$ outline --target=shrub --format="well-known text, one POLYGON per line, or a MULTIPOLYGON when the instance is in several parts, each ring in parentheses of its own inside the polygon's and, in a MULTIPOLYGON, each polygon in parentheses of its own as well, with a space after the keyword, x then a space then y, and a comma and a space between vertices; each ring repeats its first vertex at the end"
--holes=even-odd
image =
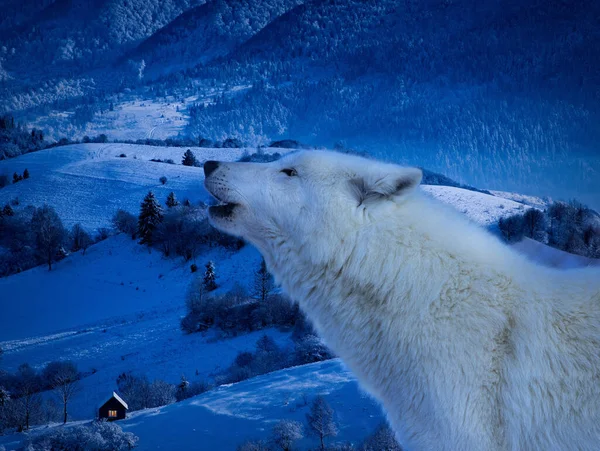
POLYGON ((134 239, 136 238, 137 230, 137 218, 132 214, 119 208, 113 217, 112 221, 113 225, 117 230, 126 234, 130 236, 134 239))
POLYGON ((98 228, 97 231, 95 239, 95 242, 99 242, 107 239, 110 235, 110 230, 107 228, 98 228))
POLYGON ((266 442, 259 440, 252 441, 247 441, 237 447, 237 451, 271 451, 271 449, 266 442))
POLYGON ((295 342, 294 357, 295 364, 300 365, 331 359, 335 356, 333 354, 317 335, 307 335, 295 342))
POLYGON ((71 251, 76 252, 83 249, 83 254, 85 254, 86 250, 92 243, 92 239, 88 232, 80 225, 82 224, 76 223, 72 228, 70 233, 71 247, 70 245, 71 251))
POLYGON ((361 451, 402 451, 401 447, 396 440, 393 432, 387 423, 382 423, 370 436, 366 438, 360 448, 361 451))
POLYGON ((285 140, 280 140, 271 142, 268 147, 274 148, 297 149, 306 148, 299 141, 290 139, 283 139, 285 140))
POLYGON ((249 155, 245 155, 241 157, 238 161, 243 162, 252 162, 265 163, 274 161, 279 160, 282 156, 280 153, 276 152, 272 154, 265 153, 260 151, 249 155))
POLYGON ((122 153, 119 155, 119 158, 126 158, 127 156, 126 154, 122 153))
POLYGON ((196 258, 202 245, 208 242, 211 228, 205 216, 205 212, 194 208, 178 208, 177 202, 174 196, 168 204, 173 206, 167 209, 163 217, 154 234, 154 245, 160 248, 165 255, 168 256, 175 252, 175 255, 183 257, 186 262, 196 258))
POLYGON ((223 141, 222 146, 224 148, 240 148, 244 146, 242 142, 239 139, 235 138, 228 138, 223 141))
POLYGON ((167 182, 167 177, 165 176, 161 176, 159 179, 160 183, 163 185, 165 185, 167 182))
POLYGON ((150 383, 145 375, 139 376, 128 373, 121 373, 116 380, 117 384, 118 390, 128 404, 131 411, 147 408, 157 407, 170 404, 176 401, 175 397, 176 387, 173 385, 161 380, 156 380, 150 383))
POLYGON ((198 268, 196 264, 194 262, 192 265, 191 263, 190 269, 192 273, 193 273, 197 272, 198 268))
POLYGON ((58 450, 81 451, 91 450, 96 451, 112 451, 129 450, 136 447, 139 439, 132 433, 123 431, 120 426, 112 422, 100 421, 95 421, 87 425, 75 426, 66 428, 62 427, 58 427, 52 428, 47 432, 37 436, 32 439, 26 448, 29 451, 49 451, 58 450))
POLYGON ((511 243, 519 241, 523 238, 524 230, 523 216, 517 214, 505 218, 501 218, 498 223, 499 228, 504 238, 507 242, 511 243))
POLYGON ((180 384, 177 386, 175 394, 176 399, 178 402, 198 395, 207 391, 212 387, 205 381, 198 381, 190 383, 182 376, 180 384))
POLYGON ((235 383, 259 375, 279 370, 288 366, 289 360, 284 352, 274 341, 271 337, 264 335, 256 342, 256 350, 254 353, 246 352, 239 352, 231 366, 225 372, 217 378, 220 383, 235 383))

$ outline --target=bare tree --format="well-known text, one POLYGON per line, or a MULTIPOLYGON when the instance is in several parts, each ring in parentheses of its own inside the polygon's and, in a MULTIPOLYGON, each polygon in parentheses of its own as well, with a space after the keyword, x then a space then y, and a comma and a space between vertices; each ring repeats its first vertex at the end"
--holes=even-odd
POLYGON ((546 225, 546 221, 545 216, 543 212, 534 208, 531 208, 525 212, 523 216, 524 232, 525 236, 536 240, 540 240, 543 236, 545 231, 546 225))
POLYGON ((338 432, 337 426, 333 418, 333 410, 322 396, 317 396, 311 405, 310 410, 306 415, 310 433, 320 439, 320 449, 325 451, 324 438, 332 436, 336 436, 338 432))
POLYGON ((75 365, 69 361, 63 362, 53 362, 53 366, 50 370, 51 363, 46 368, 46 370, 49 374, 49 383, 62 404, 63 408, 63 423, 66 424, 68 420, 68 404, 74 396, 78 393, 80 388, 78 383, 79 379, 79 373, 75 365))
POLYGON ((276 446, 283 451, 290 451, 294 442, 299 439, 303 438, 303 427, 300 422, 291 420, 281 420, 273 427, 273 441, 276 446))
POLYGON ((24 364, 19 367, 18 373, 17 392, 14 401, 14 415, 20 429, 29 430, 30 425, 38 421, 42 414, 42 399, 40 394, 41 382, 39 377, 29 365, 24 364))
POLYGON ((60 250, 65 240, 66 234, 65 230, 61 221, 54 209, 47 205, 35 209, 31 221, 31 228, 34 235, 36 250, 39 255, 48 265, 50 271, 52 268, 52 264, 60 250))
POLYGON ((88 232, 81 226, 82 225, 78 223, 73 226, 71 233, 71 250, 75 252, 82 250, 84 256, 87 249, 92 243, 92 239, 88 232))

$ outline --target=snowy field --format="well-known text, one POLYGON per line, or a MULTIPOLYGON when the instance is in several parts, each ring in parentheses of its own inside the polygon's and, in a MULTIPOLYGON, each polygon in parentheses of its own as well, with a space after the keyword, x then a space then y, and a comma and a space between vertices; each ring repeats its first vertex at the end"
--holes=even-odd
POLYGON ((78 135, 94 136, 103 133, 108 135, 111 139, 128 140, 134 140, 147 138, 158 139, 164 139, 176 136, 183 132, 189 121, 189 117, 186 111, 186 101, 179 101, 173 97, 163 101, 155 100, 131 100, 115 105, 114 110, 96 115, 94 121, 86 125, 85 132, 78 132, 78 135))

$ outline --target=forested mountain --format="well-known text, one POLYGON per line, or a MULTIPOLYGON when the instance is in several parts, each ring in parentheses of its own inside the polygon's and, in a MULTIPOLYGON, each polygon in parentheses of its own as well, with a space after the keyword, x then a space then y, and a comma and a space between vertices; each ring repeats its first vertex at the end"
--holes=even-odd
POLYGON ((565 178, 575 181, 570 195, 588 191, 588 201, 600 195, 594 181, 600 176, 598 156, 600 108, 599 73, 600 50, 598 46, 600 3, 590 1, 564 2, 483 1, 475 4, 463 0, 414 2, 339 0, 319 0, 302 5, 279 17, 245 44, 210 75, 217 78, 224 73, 230 78, 262 80, 247 93, 192 111, 191 132, 204 136, 223 135, 293 137, 315 144, 341 142, 398 160, 422 164, 469 183, 526 191, 539 184, 559 186, 565 178))
POLYGON ((279 16, 295 6, 302 3, 302 0, 267 0, 263 1, 241 0, 214 0, 186 11, 166 26, 147 39, 128 56, 132 58, 143 58, 149 70, 165 69, 172 65, 176 67, 194 66, 228 54, 279 16))
MULTIPOLYGON (((88 67, 114 55, 123 46, 131 45, 147 37, 189 8, 203 2, 200 0, 58 0, 51 2, 40 3, 44 8, 27 8, 28 17, 19 20, 15 17, 11 22, 4 20, 3 46, 15 49, 13 54, 6 58, 6 66, 18 69, 20 64, 34 65, 45 64, 55 65, 67 62, 76 63, 75 70, 88 67)), ((13 15, 18 17, 17 3, 14 1, 13 15)))
MULTIPOLYGON (((82 128, 98 119, 97 114, 122 101, 126 110, 137 99, 169 103, 177 99, 177 131, 193 139, 224 140, 230 136, 253 146, 288 137, 313 145, 357 148, 395 161, 425 166, 468 184, 495 189, 578 198, 592 204, 600 197, 600 158, 597 145, 600 140, 600 45, 600 3, 593 1, 488 0, 474 3, 466 0, 308 0, 272 0, 257 2, 246 0, 169 0, 165 2, 132 0, 60 1, 31 8, 29 22, 11 10, 20 31, 12 34, 0 59, 0 110, 27 113, 27 121, 55 111, 53 128, 67 130, 71 137, 85 134, 82 128)), ((109 119, 116 125, 133 119, 124 112, 109 119)), ((161 112, 157 117, 158 127, 169 121, 161 112)), ((152 136, 156 123, 138 138, 152 136)))
MULTIPOLYGON (((203 0, 63 0, 32 2, 19 2, 8 0, 6 7, 10 18, 3 21, 0 31, 0 80, 6 80, 0 88, 0 105, 4 110, 32 108, 55 100, 75 97, 103 89, 113 89, 120 86, 119 78, 110 73, 116 58, 192 6, 199 4, 203 0)), ((133 74, 140 71, 141 63, 137 62, 127 69, 133 74)))

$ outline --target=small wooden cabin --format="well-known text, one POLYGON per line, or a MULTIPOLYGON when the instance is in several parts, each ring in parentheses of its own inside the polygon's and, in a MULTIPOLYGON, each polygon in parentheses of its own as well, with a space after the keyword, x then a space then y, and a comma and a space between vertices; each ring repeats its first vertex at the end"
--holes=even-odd
POLYGON ((109 421, 121 420, 126 418, 126 412, 128 409, 128 404, 113 391, 111 398, 99 408, 99 419, 106 419, 109 421))

